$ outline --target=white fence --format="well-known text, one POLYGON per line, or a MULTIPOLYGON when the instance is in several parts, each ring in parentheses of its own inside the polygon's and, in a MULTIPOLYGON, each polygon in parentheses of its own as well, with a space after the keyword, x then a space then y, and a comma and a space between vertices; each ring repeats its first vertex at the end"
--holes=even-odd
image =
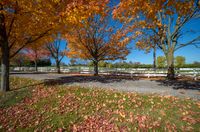
MULTIPOLYGON (((99 73, 102 74, 108 74, 123 75, 140 76, 149 76, 147 77, 156 76, 166 76, 167 70, 168 69, 156 69, 156 70, 152 68, 111 68, 99 67, 99 73)), ((93 67, 61 67, 60 70, 64 73, 71 73, 92 74, 93 72, 93 67)), ((187 76, 198 77, 200 76, 200 68, 176 68, 175 70, 175 74, 178 76, 183 76, 183 75, 187 76)), ((33 67, 15 67, 10 70, 16 72, 22 71, 27 72, 35 71, 34 70, 36 69, 33 67)), ((38 67, 38 72, 56 72, 56 67, 38 67)))

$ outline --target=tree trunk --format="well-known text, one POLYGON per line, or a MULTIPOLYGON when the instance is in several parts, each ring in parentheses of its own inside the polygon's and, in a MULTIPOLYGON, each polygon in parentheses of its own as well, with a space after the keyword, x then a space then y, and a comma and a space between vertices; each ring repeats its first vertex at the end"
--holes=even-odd
POLYGON ((168 70, 167 75, 167 79, 171 80, 175 79, 175 75, 174 66, 174 53, 172 52, 168 52, 167 57, 167 66, 168 70))
POLYGON ((94 62, 94 76, 98 76, 98 61, 94 61, 93 64, 94 62))
POLYGON ((171 80, 175 79, 175 75, 174 66, 172 65, 173 66, 169 66, 168 69, 167 75, 167 79, 171 80))
POLYGON ((56 63, 57 73, 60 74, 61 73, 60 69, 60 65, 59 61, 56 61, 56 63))
POLYGON ((153 50, 153 68, 156 72, 156 67, 157 69, 156 64, 156 45, 154 45, 153 50))
MULTIPOLYGON (((0 14, 0 38, 1 52, 2 56, 1 54, 1 91, 6 92, 4 91, 8 91, 10 90, 9 87, 9 48, 7 36, 6 32, 5 23, 5 18, 3 14, 0 14)), ((1 11, 3 7, 1 5, 0 10, 1 11)))
POLYGON ((10 90, 9 87, 9 49, 7 44, 3 45, 2 45, 1 51, 2 50, 1 67, 1 91, 6 92, 4 91, 8 91, 10 90))
POLYGON ((37 60, 34 61, 35 65, 35 71, 38 72, 37 60))

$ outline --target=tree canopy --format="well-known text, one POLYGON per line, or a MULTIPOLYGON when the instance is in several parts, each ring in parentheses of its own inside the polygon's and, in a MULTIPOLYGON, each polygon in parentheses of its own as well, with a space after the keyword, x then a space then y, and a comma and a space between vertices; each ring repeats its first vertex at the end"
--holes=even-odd
POLYGON ((10 58, 14 57, 18 53, 24 48, 29 45, 32 45, 36 43, 40 43, 48 41, 52 38, 52 34, 57 34, 57 32, 65 32, 71 28, 68 28, 72 25, 76 25, 89 16, 94 12, 101 14, 105 7, 109 1, 107 0, 98 1, 90 0, 78 0, 80 1, 74 0, 0 0, 0 41, 1 53, 2 69, 1 90, 5 91, 9 90, 9 70, 10 58))
POLYGON ((118 5, 113 12, 113 17, 118 19, 122 22, 129 25, 128 29, 131 32, 135 31, 132 36, 137 36, 136 43, 138 47, 145 49, 151 47, 155 44, 161 49, 166 57, 168 70, 168 75, 167 75, 169 79, 174 79, 174 52, 179 49, 186 46, 191 45, 198 46, 200 39, 200 35, 191 38, 185 42, 180 41, 183 36, 187 33, 192 31, 196 29, 188 29, 188 31, 184 31, 184 26, 193 19, 199 18, 200 16, 199 0, 184 0, 186 1, 178 0, 151 0, 147 1, 139 0, 122 0, 118 5))
MULTIPOLYGON (((122 29, 124 28, 118 28, 114 23, 110 24, 110 16, 108 15, 98 15, 94 13, 93 16, 92 16, 85 20, 81 22, 81 27, 77 28, 75 25, 74 29, 70 33, 66 34, 66 38, 68 42, 68 48, 69 50, 67 54, 69 57, 85 59, 93 61, 95 68, 99 67, 98 66, 98 62, 106 60, 110 60, 125 59, 129 52, 128 44, 131 40, 132 39, 127 37, 127 33, 122 29)), ((95 70, 95 74, 98 74, 98 69, 95 70)))

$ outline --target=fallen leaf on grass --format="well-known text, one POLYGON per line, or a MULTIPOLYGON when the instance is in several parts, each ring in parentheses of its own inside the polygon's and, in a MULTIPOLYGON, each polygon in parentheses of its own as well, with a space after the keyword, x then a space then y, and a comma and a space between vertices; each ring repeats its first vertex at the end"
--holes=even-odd
POLYGON ((165 114, 164 110, 160 110, 160 112, 162 116, 166 116, 166 112, 165 114))
POLYGON ((184 117, 183 115, 182 120, 187 122, 191 124, 196 124, 198 122, 196 120, 189 115, 185 116, 184 117))
POLYGON ((74 124, 71 129, 71 131, 75 132, 86 131, 90 132, 95 131, 106 131, 104 132, 111 131, 126 131, 126 128, 124 127, 119 127, 110 121, 108 117, 105 117, 107 118, 97 115, 96 116, 92 116, 87 118, 82 122, 78 124, 74 124))

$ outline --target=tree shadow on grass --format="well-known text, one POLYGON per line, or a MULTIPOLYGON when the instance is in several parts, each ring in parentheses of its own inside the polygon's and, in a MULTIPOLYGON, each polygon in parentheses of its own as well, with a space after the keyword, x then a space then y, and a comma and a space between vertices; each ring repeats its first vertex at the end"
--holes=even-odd
POLYGON ((18 89, 12 90, 8 92, 4 93, 1 93, 0 98, 0 108, 8 107, 13 105, 21 101, 26 97, 30 97, 31 95, 31 89, 29 88, 21 88, 23 89, 18 89))
POLYGON ((13 90, 12 88, 8 91, 17 91, 21 89, 26 89, 27 88, 36 86, 44 84, 44 82, 39 82, 41 83, 36 83, 32 84, 19 87, 14 88, 13 90))
POLYGON ((199 90, 200 92, 200 82, 198 81, 193 81, 179 80, 157 80, 156 82, 160 83, 158 84, 164 86, 170 86, 174 88, 172 89, 178 89, 193 90, 199 90))
POLYGON ((109 75, 93 76, 87 76, 75 75, 77 76, 72 76, 60 77, 57 79, 47 79, 44 81, 45 85, 61 85, 65 84, 80 83, 98 82, 103 83, 107 83, 122 82, 124 80, 130 80, 135 81, 140 79, 135 77, 133 78, 126 76, 113 76, 109 75))
POLYGON ((41 82, 40 83, 36 83, 28 85, 18 87, 12 88, 11 86, 11 88, 8 92, 2 93, 0 93, 0 108, 8 107, 13 105, 21 101, 26 97, 31 97, 31 92, 34 87, 45 83, 41 82))

